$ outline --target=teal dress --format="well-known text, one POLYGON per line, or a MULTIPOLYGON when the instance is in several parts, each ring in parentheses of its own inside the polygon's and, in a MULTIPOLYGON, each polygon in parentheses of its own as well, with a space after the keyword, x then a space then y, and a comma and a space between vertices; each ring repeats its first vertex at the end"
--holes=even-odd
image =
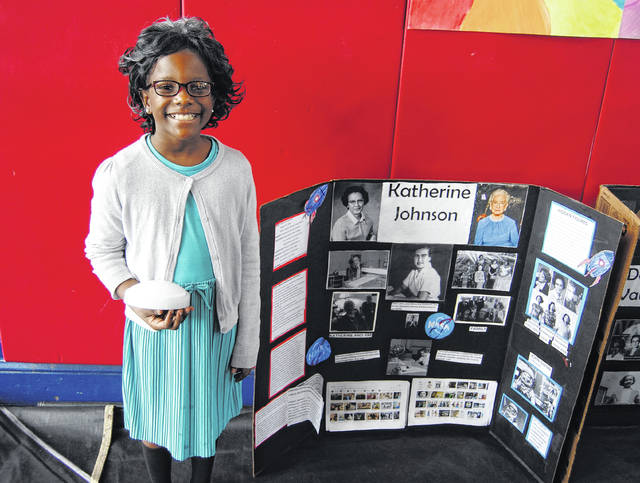
MULTIPOLYGON (((214 455, 216 440, 230 419, 238 415, 242 407, 241 384, 235 382, 229 368, 236 335, 236 327, 224 335, 220 332, 214 305, 215 280, 208 247, 195 200, 190 192, 186 204, 182 237, 173 280, 190 292, 193 311, 177 330, 148 331, 127 318, 123 346, 123 395, 125 423, 131 438, 148 441, 167 448, 175 460, 183 460, 192 456, 207 457, 214 455)), ((147 137, 147 145, 156 157, 168 167, 186 176, 194 175, 214 162, 217 152, 217 145, 214 141, 208 157, 199 165, 187 167, 172 163, 155 150, 147 137)))

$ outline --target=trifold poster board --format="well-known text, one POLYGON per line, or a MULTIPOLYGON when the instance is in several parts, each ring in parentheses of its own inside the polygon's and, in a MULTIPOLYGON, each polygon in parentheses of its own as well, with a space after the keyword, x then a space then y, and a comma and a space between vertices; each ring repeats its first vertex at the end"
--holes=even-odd
POLYGON ((617 296, 610 301, 615 304, 607 324, 602 328, 606 336, 601 343, 606 346, 592 399, 593 404, 589 413, 589 423, 599 425, 636 425, 640 417, 640 251, 636 243, 640 229, 640 219, 637 215, 640 211, 640 186, 611 186, 600 186, 600 192, 595 206, 598 210, 624 222, 624 234, 617 257, 620 261, 625 257, 624 272, 619 284, 617 296))
POLYGON ((303 190, 261 206, 261 343, 256 370, 254 398, 254 475, 261 472, 309 435, 369 430, 423 430, 434 425, 457 425, 461 430, 489 432, 541 482, 569 477, 571 449, 579 434, 579 424, 595 374, 592 354, 623 224, 568 197, 538 186, 431 181, 373 180, 339 180, 303 190))

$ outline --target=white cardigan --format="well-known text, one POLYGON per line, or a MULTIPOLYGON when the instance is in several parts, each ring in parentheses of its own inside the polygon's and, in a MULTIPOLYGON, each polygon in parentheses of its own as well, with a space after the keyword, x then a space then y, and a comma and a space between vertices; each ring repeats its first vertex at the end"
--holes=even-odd
POLYGON ((187 197, 191 190, 200 215, 216 279, 216 305, 221 331, 226 334, 238 322, 237 336, 231 363, 233 367, 248 368, 255 366, 258 350, 260 304, 259 287, 259 244, 256 214, 256 194, 250 165, 243 154, 218 142, 219 152, 214 163, 193 176, 184 176, 167 167, 152 154, 143 137, 101 163, 94 174, 90 227, 85 243, 85 252, 93 267, 93 271, 117 300, 116 288, 127 279, 134 278, 141 281, 159 279, 172 281, 180 245, 187 197))

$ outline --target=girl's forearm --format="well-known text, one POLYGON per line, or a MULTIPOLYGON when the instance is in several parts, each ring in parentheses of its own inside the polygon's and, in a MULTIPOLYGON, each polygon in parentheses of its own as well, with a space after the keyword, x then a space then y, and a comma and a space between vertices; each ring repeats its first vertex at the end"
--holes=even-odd
POLYGON ((131 278, 121 283, 116 289, 116 293, 119 298, 122 299, 124 298, 124 293, 125 293, 127 289, 136 284, 139 283, 136 279, 131 278))

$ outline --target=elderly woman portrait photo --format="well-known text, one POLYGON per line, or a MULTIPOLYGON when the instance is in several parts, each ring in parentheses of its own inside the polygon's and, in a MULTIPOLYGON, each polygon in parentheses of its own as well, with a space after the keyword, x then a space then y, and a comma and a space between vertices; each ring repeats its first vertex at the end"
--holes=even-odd
POLYGON ((510 192, 519 192, 526 193, 525 188, 512 186, 509 190, 493 185, 485 185, 486 191, 479 187, 479 195, 477 203, 479 210, 475 217, 477 223, 472 243, 476 245, 485 246, 517 247, 519 240, 519 225, 522 214, 524 197, 520 197, 510 192), (507 215, 508 211, 512 216, 507 215), (487 200, 485 205, 483 200, 487 200))

